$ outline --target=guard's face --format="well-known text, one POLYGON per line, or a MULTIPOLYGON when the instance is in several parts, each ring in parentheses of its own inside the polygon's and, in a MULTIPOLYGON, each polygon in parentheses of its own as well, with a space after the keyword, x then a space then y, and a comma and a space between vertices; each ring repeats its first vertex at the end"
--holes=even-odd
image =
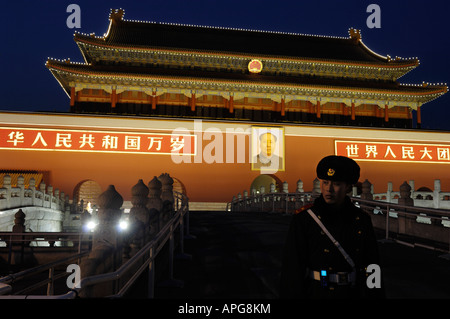
POLYGON ((275 138, 272 134, 266 133, 268 134, 264 134, 261 138, 260 144, 261 152, 264 155, 268 157, 272 156, 272 155, 275 150, 276 144, 275 138))
POLYGON ((325 180, 321 180, 321 189, 322 195, 324 199, 327 204, 338 205, 342 204, 345 200, 346 194, 350 192, 352 188, 352 185, 345 182, 325 180))

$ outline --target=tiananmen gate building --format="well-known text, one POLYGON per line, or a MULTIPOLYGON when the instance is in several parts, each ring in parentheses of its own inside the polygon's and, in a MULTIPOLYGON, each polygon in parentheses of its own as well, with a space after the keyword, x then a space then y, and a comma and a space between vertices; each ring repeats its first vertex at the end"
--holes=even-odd
POLYGON ((31 172, 41 175, 46 184, 51 184, 72 196, 84 181, 93 181, 103 190, 112 183, 127 202, 131 188, 141 178, 146 184, 155 176, 168 172, 174 180, 177 190, 185 192, 193 203, 226 203, 236 194, 272 181, 280 190, 282 181, 288 182, 290 191, 295 191, 298 179, 303 181, 305 191, 311 190, 318 161, 326 155, 337 154, 354 158, 361 166, 361 181, 368 179, 380 193, 390 181, 397 187, 406 180, 414 180, 417 186, 432 186, 435 179, 440 179, 444 189, 450 187, 450 133, 421 130, 421 106, 448 92, 444 84, 401 84, 398 79, 419 65, 419 60, 387 57, 375 53, 363 43, 359 30, 350 29, 348 37, 332 37, 276 32, 137 21, 124 19, 124 10, 111 10, 108 29, 103 36, 76 33, 74 39, 84 58, 82 63, 48 58, 46 66, 68 96, 68 112, 63 114, 2 112, 0 119, 0 168, 3 173, 16 174, 31 172))

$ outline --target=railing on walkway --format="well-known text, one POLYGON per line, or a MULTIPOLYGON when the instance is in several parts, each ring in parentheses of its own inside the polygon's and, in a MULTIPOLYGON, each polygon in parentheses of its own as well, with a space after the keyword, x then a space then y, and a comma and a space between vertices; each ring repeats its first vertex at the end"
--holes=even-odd
POLYGON ((448 210, 408 206, 372 200, 364 200, 356 197, 352 197, 352 202, 357 206, 363 209, 371 215, 374 226, 385 230, 385 240, 394 240, 402 244, 413 246, 418 246, 430 249, 444 251, 450 253, 450 211, 448 210), (417 243, 412 244, 398 239, 391 236, 391 234, 399 234, 429 240, 431 244, 417 243), (435 245, 440 242, 443 245, 435 245), (443 248, 445 244, 446 248, 443 248))
POLYGON ((256 194, 249 196, 240 197, 240 195, 236 198, 227 204, 226 211, 240 211, 242 212, 249 211, 277 212, 286 213, 286 214, 293 213, 296 209, 313 202, 315 198, 319 196, 319 194, 306 192, 300 193, 299 191, 294 193, 274 193, 256 194))
POLYGON ((75 286, 65 294, 53 296, 30 295, 4 296, 0 296, 0 299, 4 298, 9 299, 72 299, 78 296, 87 288, 94 285, 107 282, 116 282, 113 294, 106 297, 113 298, 119 298, 125 295, 144 271, 148 269, 147 298, 154 298, 155 276, 155 260, 159 253, 168 241, 169 245, 168 264, 168 282, 178 285, 183 284, 173 278, 173 274, 175 243, 175 232, 178 228, 179 238, 178 248, 180 256, 188 256, 184 254, 184 239, 189 236, 189 212, 188 197, 175 191, 173 193, 175 201, 174 203, 175 213, 173 216, 152 240, 146 244, 135 254, 120 267, 116 271, 83 278, 79 283, 75 282, 75 286), (133 271, 133 275, 122 285, 117 284, 119 280, 129 275, 130 271, 133 271))
MULTIPOLYGON (((394 233, 429 240, 430 244, 428 245, 420 243, 414 244, 426 248, 442 250, 450 252, 450 210, 398 205, 398 204, 372 200, 364 200, 358 197, 351 197, 352 202, 363 209, 370 214, 375 228, 385 229, 385 240, 395 240, 390 234, 394 233), (449 248, 443 248, 444 245, 449 248)), ((313 202, 320 194, 318 193, 276 193, 256 194, 249 196, 235 198, 227 204, 227 211, 242 212, 248 211, 277 212, 288 214, 294 213, 294 211, 302 206, 313 202)), ((395 239, 402 244, 401 240, 395 239)))
POLYGON ((5 295, 11 293, 12 289, 11 284, 21 280, 26 280, 27 278, 31 278, 43 272, 48 272, 48 277, 45 279, 24 288, 19 291, 14 292, 13 296, 0 296, 0 299, 5 298, 10 299, 15 295, 19 295, 22 300, 27 293, 47 285, 47 296, 53 295, 54 287, 54 283, 56 280, 67 276, 68 272, 63 272, 55 275, 55 268, 67 265, 71 262, 75 262, 79 263, 82 257, 87 255, 90 251, 79 252, 79 253, 47 264, 41 265, 15 273, 0 278, 0 295, 5 295))

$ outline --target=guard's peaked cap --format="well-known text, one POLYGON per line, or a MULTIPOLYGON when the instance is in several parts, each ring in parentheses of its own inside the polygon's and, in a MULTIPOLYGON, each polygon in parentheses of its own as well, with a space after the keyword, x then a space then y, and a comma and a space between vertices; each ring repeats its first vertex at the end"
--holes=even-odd
POLYGON ((347 157, 341 156, 331 155, 323 158, 318 164, 316 169, 317 177, 320 179, 336 181, 340 181, 347 182, 351 184, 355 184, 358 182, 360 175, 360 168, 358 164, 352 159, 347 157))

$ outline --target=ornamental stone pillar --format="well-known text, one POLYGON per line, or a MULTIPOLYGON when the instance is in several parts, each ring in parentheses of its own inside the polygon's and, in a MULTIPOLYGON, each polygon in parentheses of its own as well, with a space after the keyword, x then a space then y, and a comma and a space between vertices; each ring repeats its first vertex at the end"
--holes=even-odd
POLYGON ((368 200, 373 200, 372 188, 372 184, 366 179, 362 184, 362 188, 361 199, 368 200))
POLYGON ((434 184, 433 199, 433 207, 437 209, 440 208, 441 182, 441 181, 437 179, 438 180, 434 180, 434 184))
POLYGON ((171 217, 174 210, 173 182, 173 179, 166 172, 158 177, 162 184, 161 192, 162 208, 160 218, 160 226, 161 228, 168 222, 171 217))
POLYGON ((169 174, 165 173, 160 175, 158 178, 161 182, 162 184, 162 188, 161 199, 164 204, 164 201, 169 201, 174 204, 173 187, 173 180, 170 176, 169 174))
POLYGON ((149 197, 146 206, 148 210, 155 209, 159 212, 161 210, 162 206, 161 194, 162 192, 162 184, 160 180, 155 176, 148 184, 149 193, 149 197))
POLYGON ((289 193, 288 187, 288 183, 286 181, 284 182, 283 183, 283 192, 285 193, 289 193))
POLYGON ((133 206, 130 210, 130 217, 140 221, 146 226, 149 224, 149 216, 147 206, 149 192, 149 188, 144 184, 142 179, 139 179, 138 183, 132 187, 131 192, 132 197, 131 202, 133 206))
POLYGON ((3 179, 3 188, 6 189, 6 195, 5 193, 6 203, 6 209, 11 208, 11 176, 9 175, 5 175, 3 179))
POLYGON ((146 206, 148 200, 149 188, 144 184, 142 179, 139 179, 138 183, 132 187, 131 192, 132 197, 131 202, 133 206, 130 210, 129 216, 130 226, 130 233, 127 239, 127 243, 129 247, 133 256, 144 244, 147 239, 147 236, 149 232, 150 224, 150 215, 148 210, 146 206))
POLYGON ((19 209, 14 216, 15 217, 14 222, 14 224, 12 230, 13 233, 25 233, 25 217, 26 217, 22 209, 19 209))
POLYGON ((399 205, 410 206, 414 206, 414 201, 411 197, 411 186, 405 181, 400 187, 400 198, 398 199, 398 203, 399 205))
POLYGON ((24 184, 24 178, 21 174, 18 178, 17 182, 17 186, 20 190, 19 199, 20 197, 20 204, 19 202, 20 207, 24 206, 25 189, 24 184))
POLYGON ((320 181, 318 178, 315 178, 313 182, 313 189, 312 193, 315 194, 321 194, 320 181))
POLYGON ((272 183, 270 185, 270 191, 268 192, 272 193, 275 193, 275 185, 276 184, 272 183))
POLYGON ((97 202, 99 206, 98 215, 98 225, 94 233, 93 244, 94 249, 96 245, 101 245, 105 243, 111 244, 116 248, 120 248, 120 243, 118 229, 118 224, 122 214, 121 209, 123 202, 123 198, 115 189, 114 185, 109 185, 106 191, 99 195, 97 202))
MULTIPOLYGON (((399 205, 408 206, 414 206, 414 200, 410 197, 411 193, 411 186, 405 181, 400 187, 400 198, 398 199, 398 203, 399 205)), ((404 234, 408 233, 409 224, 410 224, 412 218, 403 214, 399 213, 398 216, 398 231, 400 234, 404 234)))
POLYGON ((34 206, 35 206, 36 192, 36 187, 35 183, 36 183, 34 178, 32 177, 29 182, 29 186, 28 189, 31 190, 31 205, 34 206))
POLYGON ((303 193, 304 191, 303 186, 303 182, 300 178, 297 182, 297 190, 295 190, 299 193, 303 193))
POLYGON ((162 188, 162 184, 160 180, 155 176, 148 184, 149 193, 146 207, 148 210, 149 214, 150 236, 154 236, 159 232, 160 228, 160 213, 162 209, 162 202, 161 198, 162 188))
POLYGON ((392 182, 388 182, 386 196, 386 201, 390 203, 392 202, 393 183, 392 182))
MULTIPOLYGON (((22 235, 12 236, 12 243, 10 261, 11 265, 19 265, 24 263, 25 257, 25 246, 30 242, 25 243, 24 241, 25 237, 22 235)), ((15 214, 14 224, 12 228, 12 232, 21 234, 25 233, 25 215, 21 208, 15 214)))
MULTIPOLYGON (((119 230, 118 223, 121 217, 122 213, 120 209, 123 203, 123 197, 116 191, 114 186, 110 185, 98 198, 98 203, 99 207, 98 214, 98 221, 99 223, 94 231, 92 249, 88 256, 82 262, 80 266, 81 272, 81 278, 85 278, 91 276, 110 272, 114 271, 120 267, 122 263, 122 250, 123 240, 122 235, 119 230)), ((113 294, 115 282, 107 282, 105 283, 88 287, 81 292, 80 296, 85 298, 100 297, 107 296, 113 294)))

